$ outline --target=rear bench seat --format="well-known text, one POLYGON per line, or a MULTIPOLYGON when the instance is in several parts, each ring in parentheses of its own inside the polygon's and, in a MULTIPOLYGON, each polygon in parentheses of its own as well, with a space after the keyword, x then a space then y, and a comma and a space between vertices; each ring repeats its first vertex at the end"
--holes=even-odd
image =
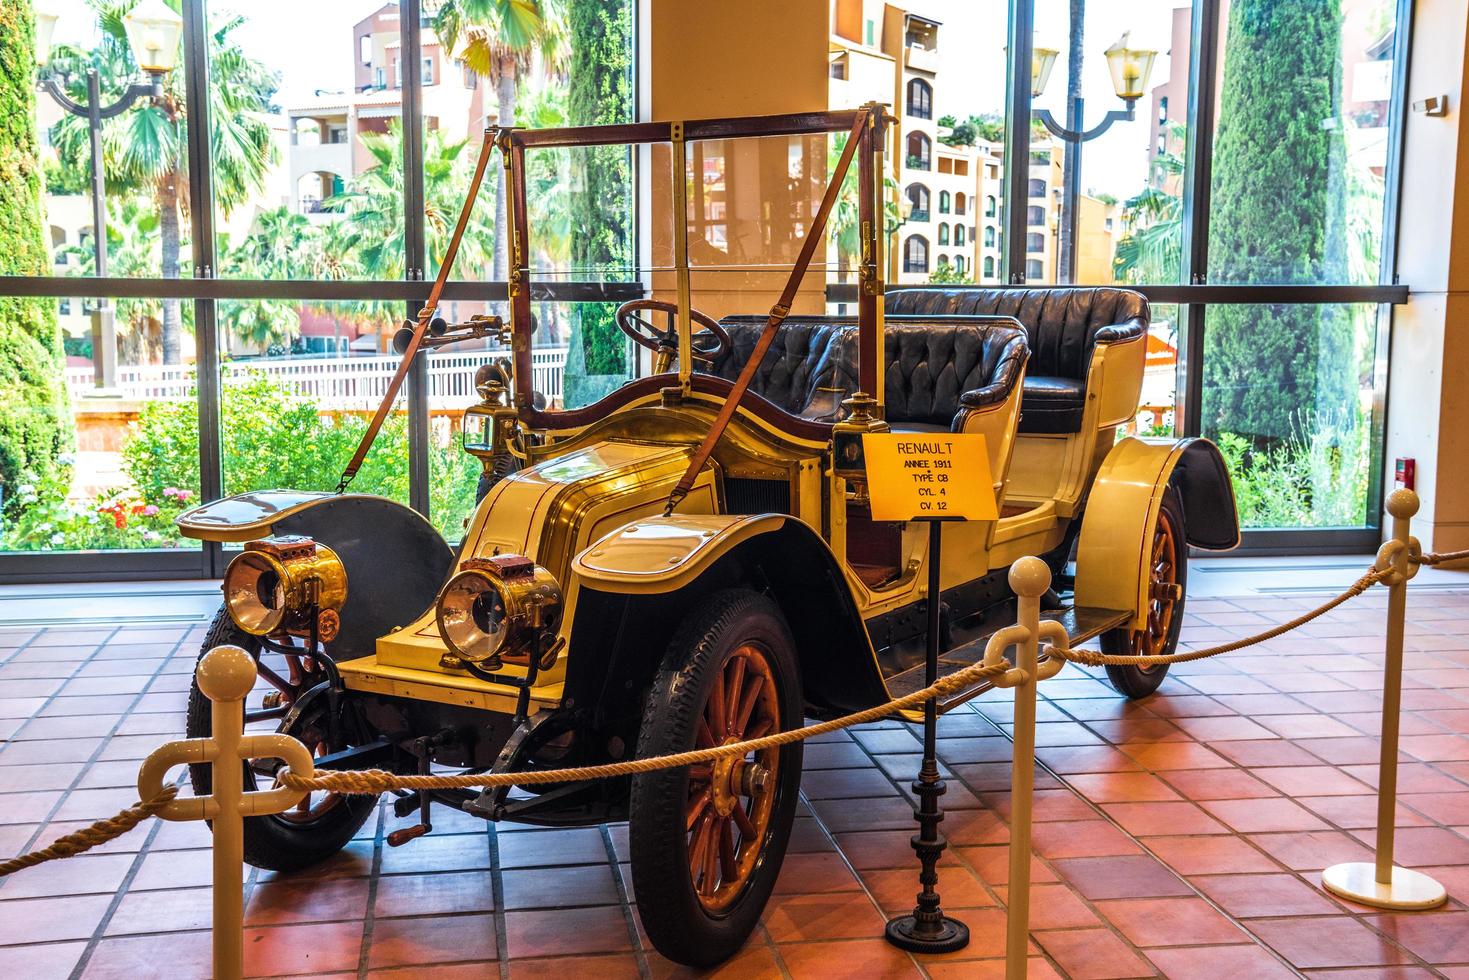
MULTIPOLYGON (((898 431, 958 431, 963 412, 1003 402, 1023 373, 1028 352, 1023 329, 1012 319, 997 317, 979 322, 917 317, 888 319, 886 333, 886 419, 898 431)), ((841 399, 857 390, 856 363, 857 326, 851 318, 791 316, 782 323, 775 339, 752 380, 751 390, 788 412, 811 420, 834 421, 842 416, 841 399)), ((749 357, 768 319, 764 316, 727 316, 720 321, 731 336, 732 348, 701 369, 733 381, 749 357)))

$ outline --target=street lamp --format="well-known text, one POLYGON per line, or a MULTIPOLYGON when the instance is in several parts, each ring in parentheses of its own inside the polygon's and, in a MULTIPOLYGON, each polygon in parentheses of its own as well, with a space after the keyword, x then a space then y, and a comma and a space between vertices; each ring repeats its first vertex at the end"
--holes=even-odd
MULTIPOLYGON (((1062 245, 1068 279, 1075 280, 1076 241, 1079 215, 1081 144, 1103 135, 1115 122, 1135 120, 1135 103, 1146 92, 1157 51, 1132 48, 1128 31, 1104 52, 1115 92, 1126 108, 1109 110, 1101 122, 1090 129, 1082 129, 1084 101, 1079 95, 1068 100, 1067 125, 1059 125, 1047 109, 1034 109, 1032 115, 1041 122, 1052 135, 1066 143, 1063 211, 1066 216, 1062 245)), ((1058 53, 1055 49, 1037 47, 1033 49, 1031 93, 1034 99, 1043 93, 1058 53)))
MULTIPOLYGON (((114 104, 103 106, 97 69, 87 69, 87 100, 83 104, 68 98, 55 74, 45 74, 58 13, 42 2, 35 10, 36 61, 43 74, 38 85, 66 112, 88 119, 93 207, 93 240, 96 277, 106 277, 106 218, 104 164, 101 142, 103 121, 127 110, 140 98, 162 98, 164 77, 175 67, 183 20, 161 0, 141 0, 123 19, 123 26, 135 60, 147 75, 147 82, 133 82, 114 104)), ((97 390, 115 390, 117 350, 114 315, 106 297, 99 297, 92 316, 94 382, 97 390)))

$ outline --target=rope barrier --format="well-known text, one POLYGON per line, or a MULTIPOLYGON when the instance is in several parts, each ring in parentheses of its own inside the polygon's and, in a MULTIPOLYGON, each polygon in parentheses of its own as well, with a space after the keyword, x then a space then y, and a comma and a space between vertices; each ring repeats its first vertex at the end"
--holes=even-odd
POLYGON ((54 860, 75 856, 126 834, 147 818, 154 815, 174 800, 178 792, 177 786, 170 785, 149 801, 141 801, 111 817, 59 838, 47 847, 0 862, 0 878, 54 860))
MULTIPOLYGON (((978 664, 965 667, 925 688, 883 704, 828 721, 726 745, 593 766, 534 771, 453 775, 400 775, 380 770, 320 771, 308 777, 282 771, 277 784, 298 791, 325 791, 345 794, 374 795, 394 790, 478 788, 554 783, 621 777, 664 769, 706 764, 724 758, 792 744, 815 736, 880 719, 929 700, 956 693, 985 678, 1003 676, 1011 664, 978 664)), ((1046 643, 1041 650, 1046 656, 1088 666, 1154 666, 1188 662, 1232 652, 1273 639, 1310 622, 1394 575, 1392 568, 1372 568, 1341 593, 1312 610, 1251 637, 1181 654, 1149 656, 1111 655, 1091 649, 1064 649, 1046 643)), ((46 862, 71 857, 121 837, 174 801, 179 789, 168 785, 158 795, 54 841, 47 847, 0 862, 0 878, 46 862)), ((1410 564, 1433 566, 1469 559, 1469 550, 1443 553, 1409 554, 1410 564)))

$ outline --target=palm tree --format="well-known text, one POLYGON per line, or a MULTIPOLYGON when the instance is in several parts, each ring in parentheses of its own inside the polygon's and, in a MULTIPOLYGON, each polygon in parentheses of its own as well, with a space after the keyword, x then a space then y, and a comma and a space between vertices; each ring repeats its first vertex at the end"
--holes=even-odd
MULTIPOLYGON (((103 130, 103 164, 109 188, 151 194, 157 206, 161 275, 167 278, 178 278, 181 252, 180 208, 187 205, 187 183, 185 178, 187 109, 181 71, 166 76, 162 98, 141 101, 103 130)), ((225 213, 264 189, 265 174, 276 158, 266 114, 278 77, 262 64, 245 56, 229 35, 243 23, 241 16, 228 19, 209 35, 211 152, 216 197, 225 213)), ((59 47, 52 61, 71 99, 86 100, 86 69, 96 68, 108 103, 120 95, 120 86, 140 75, 126 38, 122 20, 134 3, 92 0, 103 32, 100 43, 90 51, 72 47, 59 47)), ((89 152, 87 123, 83 118, 66 113, 52 130, 51 141, 65 165, 85 170, 89 152)), ((180 362, 180 303, 170 298, 162 306, 162 359, 167 365, 180 362)))
MULTIPOLYGON (((322 203, 325 210, 343 213, 342 219, 326 226, 322 262, 338 262, 350 255, 352 267, 332 270, 373 279, 403 279, 405 254, 403 141, 400 127, 395 120, 383 134, 364 133, 358 137, 374 163, 350 180, 345 190, 322 203)), ((468 190, 471 172, 467 141, 449 142, 440 130, 428 131, 424 155, 426 251, 430 267, 440 265, 468 190)), ((469 268, 482 267, 486 257, 486 243, 499 239, 478 208, 473 210, 459 250, 459 261, 469 268)), ((362 308, 363 313, 396 317, 400 314, 400 305, 368 301, 362 308)))
MULTIPOLYGON (((433 24, 446 50, 458 52, 458 56, 469 69, 490 79, 497 89, 499 126, 512 126, 515 121, 519 82, 538 56, 545 71, 558 71, 566 56, 566 40, 560 0, 446 0, 433 17, 433 24)), ((497 280, 507 279, 508 266, 505 239, 496 235, 493 254, 492 275, 497 280)), ((506 201, 504 181, 495 180, 495 228, 506 226, 506 201)))
MULTIPOLYGON (((1184 160, 1176 153, 1166 152, 1153 159, 1151 183, 1137 195, 1124 202, 1122 216, 1126 232, 1119 241, 1114 260, 1114 277, 1116 281, 1137 284, 1175 281, 1182 271, 1182 200, 1176 191, 1184 171, 1184 160)), ((1170 127, 1168 145, 1181 145, 1184 130, 1182 125, 1173 122, 1170 127)))

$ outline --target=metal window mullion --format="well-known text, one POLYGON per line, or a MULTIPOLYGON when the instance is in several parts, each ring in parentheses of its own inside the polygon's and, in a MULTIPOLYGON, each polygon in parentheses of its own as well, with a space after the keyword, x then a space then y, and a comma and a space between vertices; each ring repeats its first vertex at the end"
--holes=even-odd
MULTIPOLYGON (((207 7, 205 0, 182 4, 184 26, 183 44, 186 100, 189 110, 186 127, 190 210, 191 252, 195 279, 213 279, 216 264, 211 159, 207 7)), ((200 493, 203 500, 213 500, 223 496, 219 354, 216 299, 197 297, 194 301, 196 358, 195 364, 199 452, 200 493)), ((223 556, 219 542, 204 542, 201 554, 201 574, 211 576, 222 574, 223 556)))
POLYGON ((1025 218, 1028 199, 1028 188, 1031 100, 1030 84, 1033 47, 1034 0, 1010 0, 1005 135, 1004 164, 1007 183, 1003 195, 1005 200, 1003 260, 1008 284, 1024 283, 1025 265, 1025 218))
MULTIPOLYGON (((422 282, 426 277, 427 256, 423 154, 421 7, 417 0, 410 0, 401 6, 402 30, 403 151, 404 169, 405 278, 422 282)), ((415 358, 407 377, 409 476, 409 505, 428 518, 430 509, 429 422, 426 355, 415 358)), ((407 307, 408 318, 416 318, 423 304, 419 301, 410 300, 407 307)))

